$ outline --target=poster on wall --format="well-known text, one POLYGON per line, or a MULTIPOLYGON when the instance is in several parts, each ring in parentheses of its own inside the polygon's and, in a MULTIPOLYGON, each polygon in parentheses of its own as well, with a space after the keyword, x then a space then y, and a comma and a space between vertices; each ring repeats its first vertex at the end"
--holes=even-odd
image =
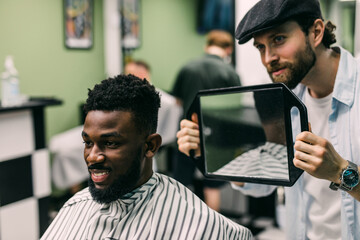
POLYGON ((64 0, 64 7, 65 45, 67 48, 84 49, 88 49, 92 47, 93 43, 93 0, 64 0))
POLYGON ((122 47, 125 49, 134 49, 139 47, 141 43, 140 36, 140 10, 139 1, 137 0, 122 0, 121 3, 121 9, 122 31, 122 47))
POLYGON ((208 32, 212 30, 223 29, 221 30, 227 31, 232 34, 235 28, 235 20, 234 16, 235 0, 198 0, 197 12, 196 17, 197 15, 197 29, 198 33, 203 34, 208 32))

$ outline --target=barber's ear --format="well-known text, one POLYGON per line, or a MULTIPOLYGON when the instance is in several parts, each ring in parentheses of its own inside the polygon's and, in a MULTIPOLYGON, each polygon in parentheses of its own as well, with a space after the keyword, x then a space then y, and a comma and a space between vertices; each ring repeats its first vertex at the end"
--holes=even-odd
POLYGON ((322 40, 324 36, 325 26, 324 22, 320 19, 316 19, 314 22, 312 32, 313 30, 314 38, 314 46, 316 47, 321 44, 322 40))
POLYGON ((147 158, 152 158, 156 153, 160 147, 162 142, 162 139, 160 135, 156 133, 149 135, 146 140, 146 144, 145 155, 147 158))

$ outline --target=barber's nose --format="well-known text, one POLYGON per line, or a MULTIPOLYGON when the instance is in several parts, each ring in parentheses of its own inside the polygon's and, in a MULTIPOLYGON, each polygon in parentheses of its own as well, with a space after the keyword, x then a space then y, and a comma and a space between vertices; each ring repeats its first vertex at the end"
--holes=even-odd
POLYGON ((85 152, 85 156, 86 162, 90 163, 88 164, 100 163, 98 162, 103 162, 105 159, 104 155, 101 149, 95 144, 92 148, 88 150, 89 152, 89 153, 86 157, 86 149, 85 152))
POLYGON ((274 62, 279 60, 279 57, 276 51, 272 48, 266 48, 265 53, 264 51, 263 62, 265 66, 266 66, 274 62))

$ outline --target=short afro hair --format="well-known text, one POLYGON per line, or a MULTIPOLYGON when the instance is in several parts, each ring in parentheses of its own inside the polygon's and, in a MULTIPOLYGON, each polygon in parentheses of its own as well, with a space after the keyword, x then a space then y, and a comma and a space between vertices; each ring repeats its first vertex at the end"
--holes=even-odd
POLYGON ((103 80, 100 84, 96 84, 92 90, 88 89, 88 97, 84 106, 84 111, 86 115, 89 111, 97 110, 104 111, 127 111, 133 113, 135 123, 139 130, 147 132, 147 134, 155 133, 157 128, 158 115, 158 111, 160 107, 160 97, 154 86, 150 84, 147 80, 143 80, 131 74, 127 75, 122 74, 117 76, 103 80))

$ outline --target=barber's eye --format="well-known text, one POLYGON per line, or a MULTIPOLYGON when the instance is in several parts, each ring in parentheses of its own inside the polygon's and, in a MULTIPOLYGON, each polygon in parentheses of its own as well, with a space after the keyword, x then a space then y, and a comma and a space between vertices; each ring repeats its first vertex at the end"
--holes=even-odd
POLYGON ((259 45, 254 46, 261 52, 264 51, 265 48, 264 45, 259 44, 259 45))
POLYGON ((277 36, 274 38, 274 42, 278 44, 283 42, 285 38, 284 36, 277 36))

